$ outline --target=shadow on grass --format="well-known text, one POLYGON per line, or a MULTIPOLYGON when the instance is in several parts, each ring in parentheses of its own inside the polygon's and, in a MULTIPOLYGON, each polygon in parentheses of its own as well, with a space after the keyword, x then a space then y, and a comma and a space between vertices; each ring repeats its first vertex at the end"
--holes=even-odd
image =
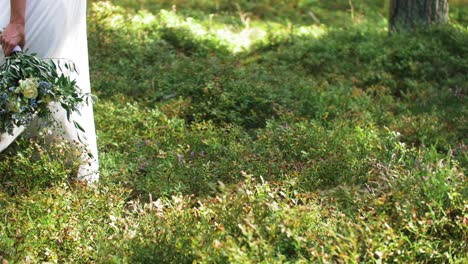
POLYGON ((389 37, 386 32, 366 24, 343 30, 331 30, 319 37, 294 35, 271 36, 253 46, 251 50, 235 54, 222 42, 214 36, 201 36, 186 28, 153 25, 133 32, 129 28, 126 33, 100 25, 100 21, 91 19, 90 33, 91 51, 91 61, 94 89, 102 99, 120 98, 125 101, 139 101, 150 107, 167 103, 172 104, 177 97, 185 101, 186 108, 181 114, 188 120, 210 120, 223 123, 233 123, 253 128, 262 127, 267 119, 275 118, 291 110, 295 115, 316 118, 323 112, 309 102, 316 102, 325 89, 333 90, 345 86, 366 90, 381 87, 389 90, 396 99, 423 100, 422 105, 444 107, 444 100, 455 101, 448 92, 446 98, 436 96, 434 90, 460 89, 459 84, 465 80, 466 64, 461 58, 467 51, 464 44, 467 40, 466 30, 451 27, 439 28, 415 34, 405 34, 389 37), (147 39, 140 37, 145 33, 153 38, 147 39), (430 96, 420 97, 428 91, 432 91, 430 96))
MULTIPOLYGON (((446 153, 459 145, 466 145, 466 93, 463 88, 467 66, 463 56, 468 52, 464 43, 468 42, 466 29, 453 25, 425 30, 417 33, 389 36, 384 29, 367 24, 352 26, 346 29, 332 29, 319 36, 294 34, 271 34, 245 52, 235 53, 214 35, 197 34, 197 28, 171 26, 159 23, 157 19, 147 24, 131 24, 135 15, 125 23, 125 18, 116 16, 125 27, 115 26, 112 21, 95 17, 90 18, 90 41, 92 84, 104 104, 96 111, 102 149, 106 152, 103 159, 112 170, 122 172, 116 178, 143 192, 163 194, 207 192, 211 183, 221 180, 231 183, 238 181, 235 174, 248 168, 258 175, 268 175, 273 180, 284 173, 300 173, 314 187, 318 181, 325 187, 335 186, 357 175, 366 175, 367 165, 353 167, 354 157, 345 146, 349 137, 357 137, 355 127, 375 127, 379 131, 395 131, 402 134, 401 140, 415 147, 435 145, 441 152, 446 153), (292 124, 298 124, 297 132, 310 133, 310 138, 295 146, 302 134, 292 134, 285 138, 292 124), (254 143, 261 137, 274 137, 276 141, 267 142, 263 154, 261 146, 254 143), (307 156, 309 149, 319 148, 320 142, 327 142, 315 156, 307 156), (304 157, 310 158, 313 169, 304 168, 304 157), (207 158, 197 156, 202 150, 212 155, 207 158), (265 128, 269 124, 280 128, 270 130, 265 128), (348 172, 344 177, 338 170, 348 172), (314 141, 309 147, 307 141, 314 141)), ((466 160, 461 149, 454 152, 464 165, 466 160)), ((354 142, 350 152, 358 150, 358 143, 354 142)), ((364 153, 358 160, 364 160, 372 151, 364 153)))

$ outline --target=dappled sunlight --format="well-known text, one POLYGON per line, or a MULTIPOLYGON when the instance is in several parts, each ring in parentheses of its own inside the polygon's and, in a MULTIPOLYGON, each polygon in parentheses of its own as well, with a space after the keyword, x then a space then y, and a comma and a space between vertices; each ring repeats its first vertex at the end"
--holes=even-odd
POLYGON ((300 26, 297 30, 297 35, 302 36, 308 36, 317 38, 321 36, 327 32, 326 28, 319 26, 311 25, 313 26, 300 26))
MULTIPOLYGON (((468 115, 466 87, 468 28, 452 19, 448 26, 388 35, 385 1, 365 0, 235 0, 89 0, 87 16, 90 75, 93 91, 99 99, 94 106, 101 175, 99 185, 89 189, 69 179, 77 173, 68 163, 69 146, 45 148, 42 141, 21 140, 0 155, 0 263, 144 263, 465 263, 467 243, 466 169, 468 165, 467 129, 468 115)), ((450 3, 453 17, 463 18, 466 11, 450 3)))
POLYGON ((113 29, 121 27, 123 27, 125 23, 124 12, 125 14, 125 9, 121 7, 116 6, 109 2, 101 2, 93 4, 92 8, 92 12, 95 14, 100 17, 104 17, 106 19, 102 21, 102 22, 106 24, 108 28, 113 29))
POLYGON ((152 13, 146 10, 140 10, 137 12, 130 12, 122 7, 113 4, 109 2, 97 2, 92 5, 92 11, 96 17, 101 18, 97 21, 108 29, 115 30, 121 30, 136 34, 144 28, 151 30, 170 29, 186 31, 194 41, 206 41, 214 43, 225 48, 233 54, 248 51, 257 44, 266 43, 273 37, 277 39, 286 39, 293 36, 304 36, 316 38, 327 32, 326 26, 316 25, 305 26, 303 25, 295 27, 290 24, 286 25, 280 23, 267 21, 258 20, 250 21, 250 19, 243 16, 238 18, 241 22, 240 25, 233 25, 219 22, 213 19, 214 15, 210 15, 207 19, 201 20, 181 15, 175 10, 168 10, 162 9, 156 13, 152 13))
POLYGON ((143 10, 144 11, 141 11, 133 17, 132 22, 136 24, 150 25, 156 21, 156 16, 148 12, 143 10))
POLYGON ((163 25, 169 28, 182 28, 186 29, 193 35, 197 37, 203 37, 209 33, 204 26, 194 19, 190 17, 186 18, 180 16, 174 11, 169 11, 162 9, 159 14, 161 20, 160 21, 163 25))

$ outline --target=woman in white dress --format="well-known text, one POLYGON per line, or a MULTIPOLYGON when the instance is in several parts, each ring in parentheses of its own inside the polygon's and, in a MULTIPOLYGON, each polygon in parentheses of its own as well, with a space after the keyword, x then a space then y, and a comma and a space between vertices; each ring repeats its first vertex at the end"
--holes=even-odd
MULTIPOLYGON (((83 93, 89 93, 90 89, 86 21, 86 0, 0 0, 0 29, 3 33, 1 39, 3 51, 0 57, 0 63, 3 63, 4 56, 9 56, 17 44, 30 53, 35 53, 44 58, 57 58, 70 60, 74 62, 78 70, 79 74, 76 78, 78 86, 82 89, 83 93)), ((97 181, 99 177, 96 138, 92 104, 82 106, 79 113, 74 113, 71 119, 77 121, 85 130, 85 135, 81 137, 81 141, 84 145, 84 151, 82 157, 82 162, 78 174, 78 179, 93 182, 97 181)), ((78 142, 77 130, 72 122, 68 121, 64 110, 57 107, 58 111, 54 113, 54 119, 61 123, 63 127, 64 137, 71 142, 78 142)), ((20 127, 15 129, 14 135, 0 134, 0 152, 7 148, 26 128, 20 127)))

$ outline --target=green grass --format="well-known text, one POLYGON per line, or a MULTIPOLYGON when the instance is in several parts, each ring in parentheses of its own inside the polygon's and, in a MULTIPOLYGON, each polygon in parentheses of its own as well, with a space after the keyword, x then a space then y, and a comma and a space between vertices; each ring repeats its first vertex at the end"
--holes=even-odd
POLYGON ((101 170, 100 185, 91 189, 73 181, 76 165, 68 144, 21 140, 0 156, 0 257, 12 263, 62 262, 71 263, 215 263, 399 262, 464 263, 467 259, 467 201, 466 169, 468 164, 467 145, 467 55, 468 32, 464 6, 451 6, 451 25, 389 36, 386 30, 386 5, 377 1, 352 1, 352 12, 348 1, 181 1, 91 1, 88 20, 91 72, 93 89, 99 99, 95 107, 101 170))

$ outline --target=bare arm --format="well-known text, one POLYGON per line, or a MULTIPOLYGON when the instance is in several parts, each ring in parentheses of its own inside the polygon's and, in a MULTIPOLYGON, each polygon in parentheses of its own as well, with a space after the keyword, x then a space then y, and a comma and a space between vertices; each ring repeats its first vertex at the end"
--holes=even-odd
POLYGON ((18 45, 24 48, 25 42, 25 20, 26 0, 10 0, 11 6, 11 11, 10 22, 4 30, 1 37, 1 42, 5 56, 9 56, 12 52, 13 48, 18 45))

